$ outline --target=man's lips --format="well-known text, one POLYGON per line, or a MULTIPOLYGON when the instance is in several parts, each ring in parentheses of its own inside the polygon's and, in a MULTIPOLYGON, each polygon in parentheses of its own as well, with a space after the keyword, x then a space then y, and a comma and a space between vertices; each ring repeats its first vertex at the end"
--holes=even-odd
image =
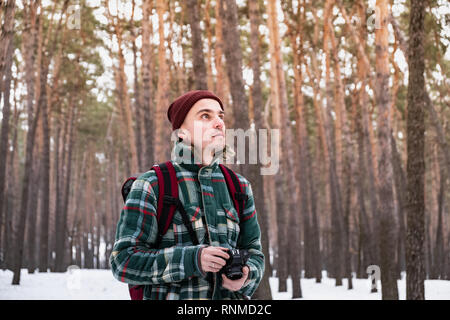
POLYGON ((223 133, 219 133, 217 134, 212 136, 213 138, 218 137, 224 137, 224 134, 223 133))

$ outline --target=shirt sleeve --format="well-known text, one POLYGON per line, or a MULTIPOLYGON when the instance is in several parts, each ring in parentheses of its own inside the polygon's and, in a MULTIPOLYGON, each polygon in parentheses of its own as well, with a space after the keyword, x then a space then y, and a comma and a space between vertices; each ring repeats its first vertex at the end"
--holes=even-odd
POLYGON ((158 225, 156 217, 157 197, 155 191, 157 187, 157 177, 153 171, 149 171, 136 179, 126 200, 118 221, 114 245, 109 260, 114 277, 120 281, 134 285, 160 284, 180 281, 193 276, 202 276, 197 262, 202 245, 192 246, 177 246, 161 249, 153 249, 153 245, 156 241, 158 230, 158 225))
POLYGON ((262 279, 264 271, 264 255, 262 251, 261 240, 261 233, 259 224, 257 218, 257 212, 255 206, 251 185, 245 178, 242 178, 246 187, 246 193, 248 197, 241 220, 240 225, 241 230, 238 242, 238 247, 249 251, 250 256, 247 262, 247 266, 249 267, 249 275, 245 285, 237 292, 249 297, 253 295, 262 279))

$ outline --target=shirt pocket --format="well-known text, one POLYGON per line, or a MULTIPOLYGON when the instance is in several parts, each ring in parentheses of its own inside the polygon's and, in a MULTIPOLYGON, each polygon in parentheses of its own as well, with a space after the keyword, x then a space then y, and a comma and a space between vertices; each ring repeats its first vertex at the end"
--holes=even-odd
MULTIPOLYGON (((194 204, 185 204, 184 207, 192 227, 197 236, 200 245, 204 242, 205 234, 205 227, 202 220, 202 213, 200 207, 194 204)), ((192 239, 179 211, 180 210, 176 210, 173 219, 172 223, 174 238, 175 245, 180 245, 184 246, 189 245, 193 245, 192 239)))
POLYGON ((240 231, 239 219, 237 210, 233 206, 226 203, 224 205, 223 203, 223 208, 225 215, 225 219, 227 238, 229 244, 232 248, 236 248, 237 246, 237 242, 239 237, 240 231))

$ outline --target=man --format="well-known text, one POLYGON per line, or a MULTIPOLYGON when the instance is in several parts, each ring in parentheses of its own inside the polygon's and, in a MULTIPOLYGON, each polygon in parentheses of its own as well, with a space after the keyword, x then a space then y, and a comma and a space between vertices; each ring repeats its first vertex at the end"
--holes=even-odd
POLYGON ((203 90, 189 91, 176 99, 168 109, 168 117, 179 138, 174 147, 175 159, 171 161, 177 174, 180 201, 181 201, 199 241, 199 245, 193 245, 179 211, 175 212, 171 225, 163 237, 158 248, 154 248, 158 232, 156 214, 159 189, 156 173, 151 170, 139 176, 133 184, 118 222, 116 238, 110 259, 111 268, 115 278, 126 283, 137 285, 144 285, 144 299, 246 299, 253 294, 261 281, 264 270, 264 256, 261 248, 260 233, 251 185, 242 175, 236 174, 248 197, 243 213, 240 218, 234 206, 219 165, 220 161, 228 152, 225 142, 224 108, 220 99, 209 91, 203 90), (243 269, 243 278, 231 281, 224 274, 219 272, 229 257, 227 249, 247 249, 250 255, 243 269))

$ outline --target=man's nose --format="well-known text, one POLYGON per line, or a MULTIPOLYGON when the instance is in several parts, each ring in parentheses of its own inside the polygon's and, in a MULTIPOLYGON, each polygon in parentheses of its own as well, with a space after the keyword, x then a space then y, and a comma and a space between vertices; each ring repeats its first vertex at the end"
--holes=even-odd
POLYGON ((224 123, 223 119, 219 117, 215 117, 214 124, 213 122, 213 127, 218 129, 222 129, 224 125, 224 123))

